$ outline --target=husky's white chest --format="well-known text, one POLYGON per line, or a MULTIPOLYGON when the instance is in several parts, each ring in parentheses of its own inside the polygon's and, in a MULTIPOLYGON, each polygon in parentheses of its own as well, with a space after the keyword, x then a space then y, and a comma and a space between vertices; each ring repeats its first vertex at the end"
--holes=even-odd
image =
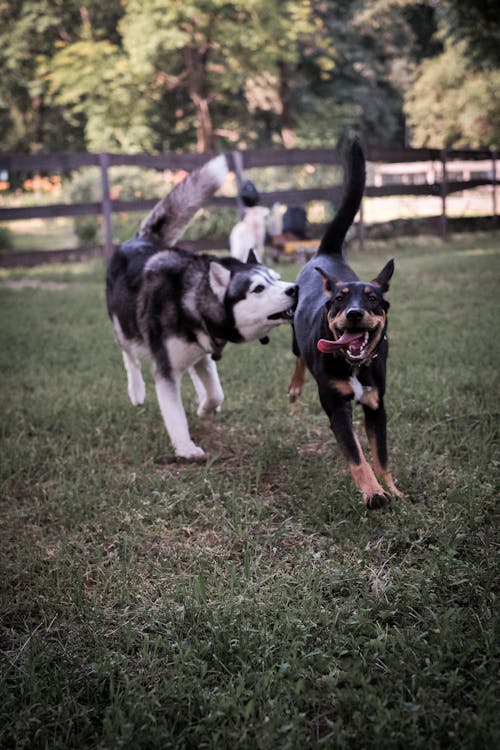
POLYGON ((165 341, 165 346, 170 364, 173 370, 180 372, 184 371, 191 367, 212 350, 210 338, 205 334, 200 332, 197 338, 198 342, 189 342, 179 337, 168 337, 165 341))

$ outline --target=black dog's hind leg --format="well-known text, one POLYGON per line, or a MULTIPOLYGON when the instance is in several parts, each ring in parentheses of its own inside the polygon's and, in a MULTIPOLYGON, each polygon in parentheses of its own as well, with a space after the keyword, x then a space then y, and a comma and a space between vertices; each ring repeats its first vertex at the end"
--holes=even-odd
POLYGON ((290 402, 294 402, 301 396, 305 382, 306 366, 305 362, 302 358, 300 352, 296 339, 295 332, 293 331, 292 351, 296 357, 295 367, 288 389, 288 397, 290 402))
POLYGON ((344 397, 339 395, 329 387, 319 387, 319 394, 322 406, 329 417, 332 430, 347 459, 351 475, 356 485, 361 492, 367 508, 371 509, 384 507, 390 502, 390 498, 379 483, 370 465, 365 458, 360 444, 354 432, 352 422, 352 406, 351 401, 344 397))
POLYGON ((386 415, 383 397, 379 397, 378 401, 378 405, 376 409, 371 408, 367 405, 363 405, 365 420, 365 428, 370 448, 373 468, 376 477, 382 480, 392 494, 397 497, 401 498, 403 496, 396 486, 393 479, 392 474, 388 466, 387 436, 386 427, 386 415))

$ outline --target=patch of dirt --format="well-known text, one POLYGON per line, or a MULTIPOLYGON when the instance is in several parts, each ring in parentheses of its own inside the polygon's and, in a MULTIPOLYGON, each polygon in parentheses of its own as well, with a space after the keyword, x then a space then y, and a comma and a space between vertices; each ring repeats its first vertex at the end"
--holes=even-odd
POLYGON ((5 288, 15 290, 22 290, 28 288, 49 290, 52 291, 58 291, 67 289, 70 285, 65 282, 49 281, 25 278, 14 280, 8 280, 0 283, 0 288, 5 288))

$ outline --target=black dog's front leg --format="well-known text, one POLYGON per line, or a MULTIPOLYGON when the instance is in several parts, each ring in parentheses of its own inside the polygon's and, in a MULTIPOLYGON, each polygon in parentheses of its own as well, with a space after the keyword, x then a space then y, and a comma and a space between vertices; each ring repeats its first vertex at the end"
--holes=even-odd
POLYGON ((391 472, 388 467, 387 433, 386 426, 386 415, 383 397, 379 397, 377 409, 373 409, 363 404, 365 419, 365 428, 369 443, 373 466, 375 475, 383 481, 393 495, 397 497, 404 497, 395 484, 391 472))
POLYGON ((351 401, 346 397, 342 396, 326 384, 319 386, 319 395, 321 403, 330 420, 331 428, 348 462, 351 475, 357 487, 362 493, 365 504, 369 508, 378 508, 386 506, 391 500, 377 480, 371 467, 365 458, 358 440, 354 432, 352 422, 352 408, 351 401))

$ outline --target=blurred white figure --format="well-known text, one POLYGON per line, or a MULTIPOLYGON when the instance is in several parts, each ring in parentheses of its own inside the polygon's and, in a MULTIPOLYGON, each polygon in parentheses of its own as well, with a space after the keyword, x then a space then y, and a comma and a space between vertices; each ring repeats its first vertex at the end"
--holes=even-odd
POLYGON ((272 206, 268 221, 268 232, 271 237, 283 234, 282 233, 283 221, 283 215, 284 209, 280 202, 275 202, 272 206))
POLYGON ((250 250, 254 250, 255 254, 260 263, 264 261, 266 228, 267 220, 270 212, 268 208, 257 205, 245 208, 245 213, 243 219, 236 224, 231 231, 229 239, 231 255, 243 262, 246 262, 250 250))

